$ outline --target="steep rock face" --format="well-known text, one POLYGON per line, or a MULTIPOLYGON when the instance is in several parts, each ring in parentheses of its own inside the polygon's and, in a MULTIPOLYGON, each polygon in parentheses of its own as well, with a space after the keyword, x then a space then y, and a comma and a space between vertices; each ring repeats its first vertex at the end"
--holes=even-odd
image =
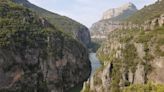
POLYGON ((144 30, 152 30, 156 28, 156 27, 160 27, 164 26, 164 14, 162 14, 157 18, 153 18, 155 19, 144 21, 146 22, 142 25, 144 30))
POLYGON ((13 0, 13 1, 26 7, 37 13, 38 15, 43 17, 47 19, 51 24, 61 30, 66 32, 68 34, 72 35, 73 38, 74 36, 74 38, 79 40, 81 42, 87 47, 90 45, 90 33, 88 29, 88 28, 81 24, 67 17, 56 14, 48 11, 32 4, 29 1, 25 0, 13 0))
POLYGON ((90 62, 88 57, 88 53, 86 49, 82 44, 75 40, 71 37, 62 32, 57 29, 46 20, 43 18, 39 17, 32 12, 28 9, 14 3, 9 0, 1 0, 0 5, 0 63, 0 91, 3 92, 64 92, 87 79, 89 77, 91 69, 90 62))
POLYGON ((131 3, 128 3, 118 8, 116 8, 110 9, 103 13, 102 21, 103 20, 109 19, 112 20, 121 20, 129 17, 129 16, 137 11, 137 9, 135 5, 131 3))
POLYGON ((113 31, 119 28, 123 28, 124 26, 126 27, 128 23, 123 23, 120 21, 124 20, 136 12, 137 10, 135 5, 131 3, 127 3, 129 4, 126 4, 118 8, 112 9, 109 10, 104 13, 103 16, 102 20, 99 21, 93 24, 91 28, 90 27, 91 33, 91 38, 94 39, 106 39, 108 34, 112 31, 113 31))

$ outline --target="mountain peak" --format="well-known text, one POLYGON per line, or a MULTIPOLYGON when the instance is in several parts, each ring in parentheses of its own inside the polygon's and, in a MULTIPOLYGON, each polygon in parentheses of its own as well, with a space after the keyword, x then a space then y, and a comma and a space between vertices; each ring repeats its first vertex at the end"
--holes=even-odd
POLYGON ((110 9, 103 13, 103 19, 102 17, 103 21, 105 19, 111 19, 119 17, 119 19, 122 14, 123 16, 126 15, 127 15, 127 16, 132 14, 137 11, 137 9, 135 5, 133 3, 129 2, 130 3, 127 3, 117 8, 114 8, 110 9))

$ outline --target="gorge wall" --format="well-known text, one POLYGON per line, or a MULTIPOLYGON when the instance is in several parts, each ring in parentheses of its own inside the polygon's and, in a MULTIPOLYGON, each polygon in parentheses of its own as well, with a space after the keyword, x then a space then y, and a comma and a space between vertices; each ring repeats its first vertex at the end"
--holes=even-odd
MULTIPOLYGON (((115 22, 114 27, 114 28, 116 28, 111 31, 102 28, 103 31, 108 31, 108 36, 107 34, 106 40, 98 50, 97 52, 97 56, 98 56, 103 66, 99 68, 93 76, 88 81, 84 83, 84 87, 82 91, 83 92, 138 92, 163 92, 164 90, 164 72, 163 74, 164 65, 163 61, 164 61, 164 20, 163 15, 164 11, 160 10, 163 9, 164 0, 161 0, 149 6, 145 7, 137 12, 133 15, 131 17, 136 19, 142 21, 142 25, 139 21, 140 24, 134 23, 134 19, 131 20, 131 22, 129 18, 127 22, 115 22), (148 16, 144 23, 142 17, 138 17, 136 18, 133 16, 142 16, 143 15, 147 16, 148 16), (156 12, 159 11, 158 13, 153 13, 156 12), (152 17, 152 16, 156 16, 157 17, 152 17), (139 14, 143 14, 141 15, 137 15, 139 14), (150 15, 145 15, 148 14, 150 15)), ((109 27, 111 26, 111 21, 106 20, 109 25, 106 25, 102 24, 102 26, 109 27)))
MULTIPOLYGON (((10 0, 0 0, 0 91, 3 92, 65 92, 71 88, 87 79, 90 76, 91 68, 87 50, 80 42, 76 40, 71 36, 64 32, 56 28, 53 24, 49 23, 49 21, 42 17, 40 17, 30 10, 29 9, 15 3, 10 0)), ((82 31, 86 29, 80 30, 82 31)))

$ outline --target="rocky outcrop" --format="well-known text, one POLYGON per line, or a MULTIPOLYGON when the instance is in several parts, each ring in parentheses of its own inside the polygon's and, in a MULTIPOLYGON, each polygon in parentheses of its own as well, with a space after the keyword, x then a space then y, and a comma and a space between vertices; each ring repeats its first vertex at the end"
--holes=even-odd
POLYGON ((11 0, 26 7, 37 13, 40 16, 46 18, 46 20, 47 20, 54 26, 58 28, 63 31, 64 31, 68 34, 72 35, 72 37, 78 40, 80 41, 78 42, 80 42, 87 47, 89 47, 91 38, 90 37, 90 33, 88 28, 81 24, 67 17, 56 14, 48 11, 44 9, 34 5, 29 2, 30 1, 24 0, 11 0))
POLYGON ((148 77, 150 80, 157 84, 163 84, 164 82, 164 77, 163 79, 164 74, 163 70, 164 68, 164 64, 163 60, 164 62, 164 57, 160 57, 155 59, 154 58, 154 62, 152 62, 152 66, 154 69, 150 75, 148 77))
POLYGON ((162 14, 157 18, 155 18, 151 20, 147 20, 143 25, 143 29, 146 30, 153 30, 157 27, 162 27, 164 24, 164 14, 162 14))
POLYGON ((91 68, 87 49, 80 43, 74 39, 70 36, 60 31, 45 19, 36 15, 28 9, 24 7, 11 2, 11 0, 1 0, 0 5, 0 13, 1 11, 0 17, 1 21, 0 22, 0 76, 0 92, 66 92, 71 88, 87 79, 90 76, 91 68))
POLYGON ((131 15, 137 11, 137 9, 135 5, 131 3, 128 3, 118 8, 116 8, 110 9, 103 13, 102 21, 103 20, 109 19, 112 20, 121 20, 127 18, 131 15))

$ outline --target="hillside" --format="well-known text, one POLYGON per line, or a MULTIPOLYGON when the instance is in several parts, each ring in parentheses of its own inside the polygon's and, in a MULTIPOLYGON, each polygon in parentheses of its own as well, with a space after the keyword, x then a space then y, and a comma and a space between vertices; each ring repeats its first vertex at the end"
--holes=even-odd
POLYGON ((119 30, 113 31, 109 34, 106 42, 98 49, 97 54, 103 66, 97 70, 93 77, 85 84, 85 90, 81 91, 83 92, 132 92, 136 89, 136 92, 163 92, 164 90, 164 77, 163 79, 164 73, 163 71, 164 67, 164 62, 163 64, 164 58, 164 27, 156 27, 155 29, 147 31, 142 30, 138 29, 133 29, 119 30))
POLYGON ((160 0, 158 1, 154 4, 147 6, 146 6, 139 11, 135 13, 126 20, 134 23, 140 24, 148 20, 154 19, 155 17, 159 17, 163 12, 164 14, 164 0, 160 0))
POLYGON ((10 0, 0 0, 0 92, 61 92, 66 91, 85 80, 89 77, 91 69, 90 62, 88 57, 88 53, 85 47, 80 43, 69 35, 61 31, 55 27, 44 18, 40 17, 30 10, 29 9, 15 3, 10 0))
POLYGON ((66 33, 71 35, 76 39, 83 43, 84 45, 89 46, 90 42, 90 34, 88 28, 81 24, 65 16, 62 16, 58 14, 53 13, 37 6, 33 4, 32 5, 29 1, 25 0, 13 0, 13 1, 26 7, 37 13, 38 15, 43 17, 47 19, 51 24, 60 30, 66 32, 66 33))
POLYGON ((103 65, 104 65, 103 68, 98 71, 97 72, 94 77, 94 88, 91 88, 91 90, 97 89, 96 90, 95 92, 99 92, 102 90, 107 90, 102 92, 107 92, 108 89, 112 92, 132 92, 137 89, 137 92, 146 92, 143 90, 147 90, 149 92, 163 92, 158 90, 163 90, 164 92, 164 81, 163 76, 164 74, 162 70, 164 69, 164 63, 163 65, 164 57, 164 48, 163 50, 164 42, 164 28, 162 27, 149 32, 145 32, 142 30, 120 30, 111 32, 108 38, 108 41, 105 42, 98 51, 97 54, 100 59, 101 60, 103 65), (100 76, 95 76, 97 75, 102 75, 100 76), (158 84, 160 85, 155 85, 158 84))
POLYGON ((134 17, 134 19, 128 21, 133 23, 136 18, 140 23, 142 20, 141 26, 140 26, 133 24, 127 24, 126 23, 125 28, 120 29, 118 28, 113 31, 109 32, 108 36, 105 41, 98 50, 97 52, 97 56, 98 56, 103 66, 98 69, 92 78, 85 83, 82 92, 164 92, 164 71, 163 73, 164 67, 164 20, 163 16, 164 12, 161 7, 164 5, 163 1, 159 1, 161 2, 156 2, 155 4, 145 7, 132 16, 131 18, 134 17), (145 24, 148 18, 149 21, 148 24, 145 24), (150 11, 142 11, 145 10, 149 10, 150 8, 150 11), (128 26, 126 25, 131 26, 131 27, 126 27, 128 26), (146 30, 143 28, 147 28, 146 30))

